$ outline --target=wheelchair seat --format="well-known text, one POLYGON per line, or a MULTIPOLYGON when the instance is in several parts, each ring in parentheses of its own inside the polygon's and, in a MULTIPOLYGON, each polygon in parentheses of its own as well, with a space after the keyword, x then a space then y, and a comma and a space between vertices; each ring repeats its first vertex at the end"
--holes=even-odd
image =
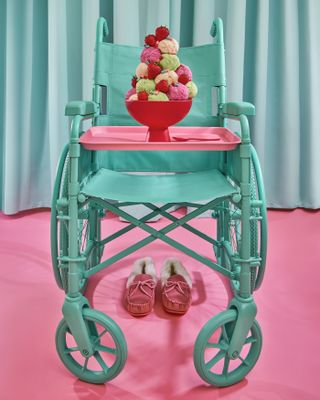
POLYGON ((99 197, 103 199, 141 203, 170 203, 193 202, 226 197, 238 192, 226 179, 222 173, 217 169, 212 170, 170 175, 134 175, 102 168, 94 175, 93 175, 80 191, 84 195, 90 197, 99 197))

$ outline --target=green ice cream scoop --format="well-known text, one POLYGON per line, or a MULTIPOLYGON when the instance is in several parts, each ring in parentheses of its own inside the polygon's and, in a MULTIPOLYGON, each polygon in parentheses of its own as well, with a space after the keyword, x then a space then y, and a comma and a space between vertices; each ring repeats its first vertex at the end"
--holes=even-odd
POLYGON ((148 99, 150 101, 169 101, 169 99, 165 93, 158 91, 154 91, 149 94, 148 99))
POLYGON ((147 79, 141 79, 137 81, 136 86, 136 92, 140 92, 144 91, 148 93, 149 93, 154 90, 155 90, 155 83, 153 80, 147 79))
POLYGON ((170 70, 174 71, 175 70, 180 66, 180 62, 179 58, 175 55, 169 54, 162 54, 162 59, 160 60, 160 64, 162 68, 163 69, 170 70))
POLYGON ((189 98, 192 98, 196 96, 198 92, 198 89, 196 85, 193 81, 189 81, 186 85, 187 89, 188 87, 189 93, 189 98))

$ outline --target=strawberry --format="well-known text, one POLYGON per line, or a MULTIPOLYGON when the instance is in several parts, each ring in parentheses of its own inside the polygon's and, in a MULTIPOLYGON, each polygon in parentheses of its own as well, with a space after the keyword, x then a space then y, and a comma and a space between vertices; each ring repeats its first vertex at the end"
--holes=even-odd
POLYGON ((148 65, 148 79, 154 79, 157 75, 161 73, 161 67, 158 65, 151 63, 149 64, 148 65))
POLYGON ((152 34, 150 34, 145 37, 145 44, 149 46, 154 47, 156 46, 157 40, 156 36, 152 34))
POLYGON ((160 41, 167 38, 169 35, 169 29, 165 26, 160 26, 156 28, 155 35, 157 40, 160 41))
POLYGON ((180 75, 178 79, 179 82, 183 84, 185 84, 189 82, 190 80, 187 74, 184 73, 180 75))
POLYGON ((148 100, 148 93, 145 91, 141 91, 143 92, 138 92, 138 100, 148 100))
POLYGON ((164 79, 163 79, 157 83, 156 86, 156 90, 160 91, 164 93, 167 93, 169 90, 169 86, 168 82, 164 79))
POLYGON ((132 77, 131 84, 134 89, 136 86, 137 81, 137 77, 135 75, 132 77))

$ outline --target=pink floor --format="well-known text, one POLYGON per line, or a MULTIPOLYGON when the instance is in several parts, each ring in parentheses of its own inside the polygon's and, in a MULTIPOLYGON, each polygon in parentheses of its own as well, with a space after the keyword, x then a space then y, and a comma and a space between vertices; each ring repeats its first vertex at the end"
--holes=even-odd
MULTIPOLYGON (((88 292, 92 306, 111 316, 121 327, 126 337, 129 353, 126 365, 121 374, 107 385, 94 385, 80 382, 66 370, 56 355, 54 340, 56 327, 60 320, 63 294, 56 286, 51 269, 49 242, 49 211, 28 212, 11 217, 0 215, 0 246, 1 264, 0 287, 2 300, 0 304, 1 331, 0 336, 1 361, 0 366, 0 399, 6 400, 123 399, 134 400, 183 399, 288 400, 320 400, 319 380, 320 366, 320 289, 320 211, 269 211, 269 245, 268 268, 262 287, 255 296, 258 307, 257 318, 263 330, 264 342, 262 353, 256 366, 244 381, 231 387, 222 389, 210 387, 202 381, 194 369, 192 355, 194 342, 201 327, 210 317, 225 309, 228 302, 227 282, 217 273, 157 241, 93 277, 88 292), (122 305, 123 288, 133 261, 142 255, 150 255, 154 257, 159 272, 163 258, 173 255, 179 256, 191 273, 194 283, 192 308, 184 317, 173 317, 167 314, 157 304, 153 313, 142 319, 135 319, 126 313, 122 305)), ((209 246, 179 230, 175 235, 190 243, 203 254, 211 255, 209 246)), ((128 236, 126 244, 122 238, 111 247, 110 253, 118 251, 129 242, 138 239, 136 230, 128 236)), ((212 227, 208 219, 197 219, 192 224, 210 233, 212 227)), ((107 226, 109 233, 123 225, 114 218, 109 218, 107 226)), ((152 225, 158 229, 166 223, 161 221, 152 225)))

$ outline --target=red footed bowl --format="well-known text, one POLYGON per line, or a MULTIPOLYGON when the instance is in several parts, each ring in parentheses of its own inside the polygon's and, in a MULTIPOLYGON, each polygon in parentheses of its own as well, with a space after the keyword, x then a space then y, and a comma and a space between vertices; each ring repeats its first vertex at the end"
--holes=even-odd
POLYGON ((165 142, 170 141, 170 137, 168 127, 173 125, 182 120, 188 113, 192 105, 192 100, 150 101, 134 100, 136 101, 126 101, 126 106, 129 113, 137 122, 149 127, 148 134, 148 142, 165 142))

